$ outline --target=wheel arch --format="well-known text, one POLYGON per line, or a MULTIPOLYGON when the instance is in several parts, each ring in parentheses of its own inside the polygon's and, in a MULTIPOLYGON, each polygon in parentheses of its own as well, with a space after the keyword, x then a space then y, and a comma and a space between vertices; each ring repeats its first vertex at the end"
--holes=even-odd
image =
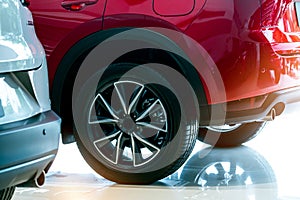
MULTIPOLYGON (((85 57, 95 45, 115 34, 131 29, 135 24, 131 24, 130 28, 128 27, 130 22, 126 21, 122 23, 118 19, 125 16, 117 16, 114 20, 118 21, 122 24, 110 23, 114 26, 104 26, 105 30, 98 31, 83 38, 76 43, 68 50, 59 63, 57 68, 52 86, 52 97, 51 95, 53 109, 62 117, 62 138, 64 143, 74 142, 73 131, 72 104, 71 106, 72 90, 74 81, 78 70, 85 57), (75 56, 78 59, 74 59, 75 56)), ((161 64, 169 64, 168 62, 173 62, 178 63, 173 67, 181 73, 189 81, 197 96, 199 104, 201 107, 201 116, 208 116, 208 109, 203 105, 207 105, 206 95, 202 80, 199 78, 199 74, 194 67, 185 67, 187 66, 184 60, 167 53, 161 56, 166 62, 161 64), (166 60, 171 57, 171 61, 166 60)), ((149 17, 153 21, 146 24, 150 25, 167 28, 178 31, 175 27, 171 25, 167 22, 149 17)), ((169 40, 169 42, 175 44, 173 41, 169 40)), ((149 58, 147 54, 145 58, 149 58)), ((135 15, 130 17, 137 17, 135 15)), ((138 26, 134 27, 138 29, 138 26)))

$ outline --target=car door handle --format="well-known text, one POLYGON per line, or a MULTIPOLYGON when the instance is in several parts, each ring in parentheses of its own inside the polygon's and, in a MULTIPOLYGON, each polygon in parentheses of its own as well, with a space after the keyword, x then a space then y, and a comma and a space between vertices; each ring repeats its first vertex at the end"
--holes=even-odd
POLYGON ((68 10, 74 11, 78 11, 83 9, 84 8, 89 5, 93 5, 93 4, 97 3, 98 0, 66 0, 61 3, 61 5, 62 7, 68 10))

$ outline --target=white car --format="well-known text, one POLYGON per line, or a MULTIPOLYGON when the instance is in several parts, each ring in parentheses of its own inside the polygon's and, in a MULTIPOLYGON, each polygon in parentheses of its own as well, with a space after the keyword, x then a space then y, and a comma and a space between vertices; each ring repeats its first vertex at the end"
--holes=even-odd
POLYGON ((58 150, 61 120, 51 109, 50 105, 48 83, 48 76, 47 67, 44 50, 36 36, 30 11, 23 4, 20 0, 0 0, 0 200, 7 200, 12 198, 16 186, 23 184, 23 186, 30 185, 41 186, 45 180, 45 174, 51 165, 55 157, 58 150))

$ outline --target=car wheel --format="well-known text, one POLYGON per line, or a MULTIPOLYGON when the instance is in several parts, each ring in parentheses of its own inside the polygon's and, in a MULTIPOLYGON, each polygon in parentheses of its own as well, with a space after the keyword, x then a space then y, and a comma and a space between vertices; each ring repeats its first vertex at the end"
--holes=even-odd
POLYGON ((276 177, 272 168, 265 158, 251 148, 243 146, 232 148, 211 148, 211 147, 203 149, 192 156, 185 165, 179 179, 188 181, 188 185, 205 187, 224 186, 235 186, 263 184, 275 184, 276 188, 276 177))
POLYGON ((12 199, 15 189, 14 185, 13 187, 5 188, 7 189, 0 190, 0 200, 8 200, 12 199))
POLYGON ((190 154, 196 142, 198 121, 194 106, 191 102, 187 102, 183 97, 186 95, 187 89, 180 91, 171 83, 175 80, 169 80, 161 71, 146 67, 137 67, 136 65, 127 63, 117 63, 109 67, 103 74, 100 79, 98 75, 91 77, 80 85, 80 90, 77 94, 73 93, 73 112, 76 131, 75 137, 80 151, 87 162, 94 170, 104 177, 115 182, 130 184, 148 184, 165 177, 177 170, 184 162, 190 154), (89 88, 95 83, 95 79, 97 84, 96 90, 89 88), (135 73, 128 73, 133 70, 135 73))
POLYGON ((267 122, 251 122, 253 123, 240 124, 228 125, 216 126, 212 126, 204 128, 200 128, 198 136, 198 139, 203 142, 217 147, 227 147, 238 146, 252 139, 262 130, 266 123, 267 122))

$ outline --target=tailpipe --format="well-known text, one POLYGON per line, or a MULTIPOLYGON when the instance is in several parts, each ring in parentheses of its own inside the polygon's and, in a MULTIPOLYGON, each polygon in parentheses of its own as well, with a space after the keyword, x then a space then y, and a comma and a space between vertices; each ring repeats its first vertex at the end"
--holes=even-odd
POLYGON ((276 109, 274 108, 273 107, 270 111, 261 121, 274 121, 276 117, 276 109))
POLYGON ((28 182, 18 185, 21 187, 36 187, 41 188, 45 183, 46 178, 46 174, 44 170, 43 170, 40 175, 37 176, 33 179, 28 181, 28 182))

